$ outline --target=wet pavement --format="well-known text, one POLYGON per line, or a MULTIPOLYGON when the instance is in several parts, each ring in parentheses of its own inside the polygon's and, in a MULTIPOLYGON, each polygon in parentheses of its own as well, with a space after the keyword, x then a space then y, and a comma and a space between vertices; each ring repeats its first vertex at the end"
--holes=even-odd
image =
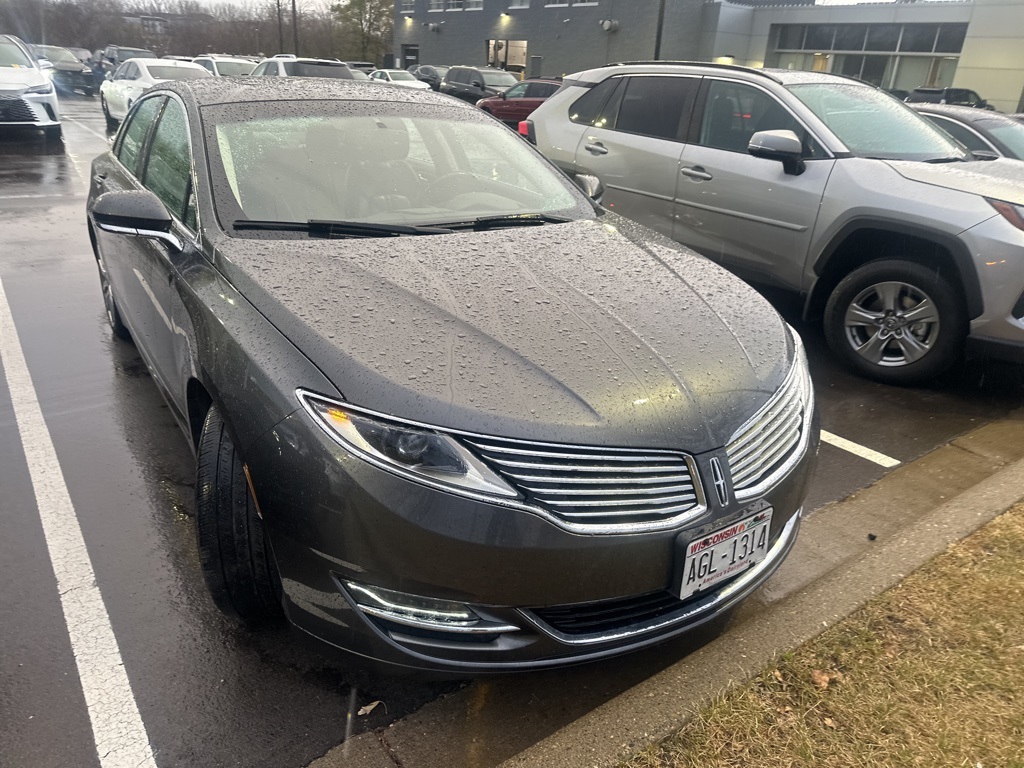
MULTIPOLYGON (((381 677, 319 653, 285 630, 246 632, 221 617, 206 594, 195 549, 192 514, 193 460, 187 444, 132 346, 114 339, 107 326, 85 225, 84 201, 91 160, 109 144, 97 99, 63 99, 65 144, 53 146, 30 131, 0 133, 0 276, 26 360, 124 664, 158 766, 304 766, 352 734, 404 717, 458 685, 381 677), (385 704, 359 717, 356 709, 378 699, 385 704)), ((96 766, 100 763, 6 380, 0 375, 0 730, 0 766, 96 766)), ((992 363, 964 363, 928 388, 898 389, 864 381, 832 366, 819 329, 799 324, 793 303, 779 298, 776 306, 801 330, 810 356, 824 430, 905 463, 1024 404, 1024 369, 992 363)), ((614 662, 493 682, 505 695, 489 698, 485 692, 473 706, 514 742, 515 723, 531 720, 530 734, 556 729, 681 657, 720 628, 614 662)), ((813 510, 874 482, 888 469, 831 445, 824 445, 807 509, 813 510)))

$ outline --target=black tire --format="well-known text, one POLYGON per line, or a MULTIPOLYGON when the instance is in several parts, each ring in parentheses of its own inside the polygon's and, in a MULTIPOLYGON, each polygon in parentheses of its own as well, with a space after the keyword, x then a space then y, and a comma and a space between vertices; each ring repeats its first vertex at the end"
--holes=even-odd
POLYGON ((882 260, 863 265, 844 278, 833 291, 826 306, 824 321, 825 336, 831 350, 851 368, 863 376, 885 383, 902 385, 923 382, 933 378, 949 368, 961 355, 968 328, 966 311, 962 297, 947 277, 935 268, 904 260, 882 260))
POLYGON ((279 578, 273 563, 263 526, 250 491, 241 460, 216 406, 212 406, 205 419, 198 447, 196 487, 197 540, 204 577, 214 602, 223 613, 255 626, 279 621, 283 616, 279 578))
POLYGON ((111 116, 105 98, 101 93, 100 98, 102 111, 105 118, 108 129, 113 129, 117 127, 119 123, 119 121, 111 116))
POLYGON ((131 335, 129 330, 122 320, 110 282, 102 258, 97 255, 97 265, 99 273, 102 294, 109 325, 115 337, 125 341, 131 340, 131 335))

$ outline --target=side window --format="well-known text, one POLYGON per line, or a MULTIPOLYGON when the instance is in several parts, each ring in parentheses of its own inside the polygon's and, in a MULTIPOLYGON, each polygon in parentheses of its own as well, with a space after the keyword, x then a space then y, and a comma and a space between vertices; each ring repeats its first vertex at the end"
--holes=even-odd
POLYGON ((196 63, 202 66, 212 73, 215 73, 214 65, 212 60, 200 60, 194 63, 196 63))
POLYGON ((159 108, 163 101, 163 97, 156 97, 143 100, 134 111, 122 133, 117 151, 118 159, 133 175, 137 175, 138 160, 149 129, 158 112, 159 108))
POLYGON ((576 123, 592 126, 600 123, 601 127, 608 121, 602 113, 612 94, 620 84, 622 78, 610 78, 588 90, 569 108, 570 119, 576 123))
POLYGON ((120 80, 125 79, 125 74, 128 69, 129 65, 127 62, 118 67, 114 74, 112 78, 114 80, 120 80))
POLYGON ((191 175, 189 142, 185 117, 183 109, 177 101, 169 99, 158 124, 151 143, 143 182, 166 206, 171 213, 180 220, 186 220, 186 201, 189 191, 191 175))
POLYGON ((139 78, 139 67, 133 62, 127 62, 123 77, 124 79, 131 80, 135 80, 139 78))
POLYGON ((448 81, 456 83, 468 83, 468 72, 465 70, 453 70, 449 72, 448 81))
POLYGON ((265 74, 267 66, 266 63, 261 63, 255 68, 251 74, 253 76, 260 76, 265 74))
POLYGON ((526 97, 531 98, 548 98, 557 90, 558 86, 551 83, 529 83, 527 88, 526 97))
POLYGON ((982 138, 966 127, 953 121, 926 113, 925 117, 954 138, 970 150, 992 151, 992 147, 987 144, 982 138))
POLYGON ((773 97, 761 90, 745 84, 720 81, 712 81, 708 90, 698 143, 707 147, 746 153, 750 138, 757 132, 768 130, 792 130, 804 145, 804 158, 822 157, 825 153, 803 126, 773 97))
POLYGON ((627 81, 614 126, 616 130, 672 140, 681 140, 689 121, 700 80, 696 78, 670 77, 629 77, 627 81))
POLYGON ((507 90, 505 93, 505 99, 518 98, 522 98, 526 96, 530 84, 526 83, 520 83, 507 90))

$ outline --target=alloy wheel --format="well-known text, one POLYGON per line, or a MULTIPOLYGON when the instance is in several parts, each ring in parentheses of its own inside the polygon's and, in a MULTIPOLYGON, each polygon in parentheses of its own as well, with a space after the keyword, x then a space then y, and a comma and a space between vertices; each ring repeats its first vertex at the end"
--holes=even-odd
POLYGON ((871 364, 887 367, 902 367, 918 361, 932 350, 940 334, 940 315, 933 300, 917 286, 902 281, 887 281, 874 284, 861 291, 847 307, 844 319, 846 340, 858 355, 871 364))

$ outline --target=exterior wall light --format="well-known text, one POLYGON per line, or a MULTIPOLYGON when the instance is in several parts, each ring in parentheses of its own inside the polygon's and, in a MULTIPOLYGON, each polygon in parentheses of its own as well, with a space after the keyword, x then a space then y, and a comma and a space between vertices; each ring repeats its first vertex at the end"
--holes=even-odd
POLYGON ((614 19, 603 19, 598 22, 602 29, 607 32, 611 33, 617 31, 619 27, 619 21, 614 19))

